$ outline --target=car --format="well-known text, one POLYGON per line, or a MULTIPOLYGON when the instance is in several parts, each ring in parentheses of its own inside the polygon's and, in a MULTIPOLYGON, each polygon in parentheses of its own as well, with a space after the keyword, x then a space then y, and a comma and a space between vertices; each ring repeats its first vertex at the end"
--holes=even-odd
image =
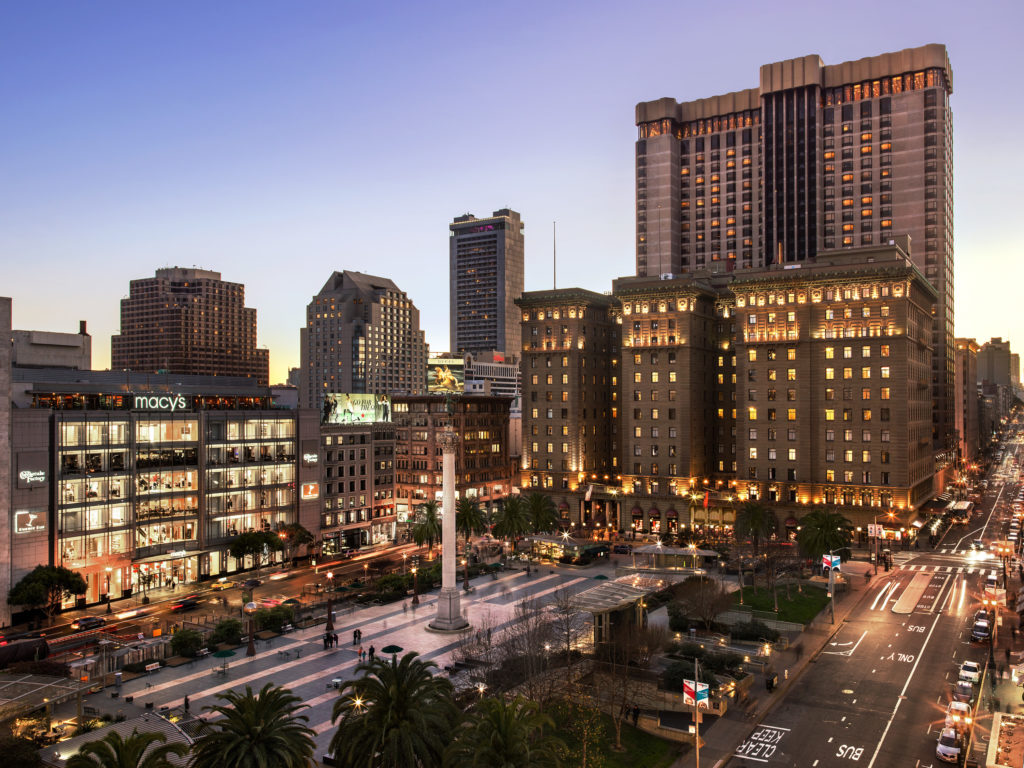
POLYGON ((953 699, 960 702, 972 703, 974 698, 974 693, 973 684, 964 680, 959 680, 954 684, 953 691, 953 699))
POLYGON ((975 551, 985 551, 985 545, 983 540, 980 539, 972 541, 971 545, 971 549, 975 551))
POLYGON ((343 559, 351 558, 355 555, 356 549, 349 547, 344 547, 338 552, 338 556, 343 559))
POLYGON ((970 705, 964 702, 954 700, 949 703, 946 714, 944 723, 944 727, 951 727, 961 731, 967 730, 972 722, 970 705))
POLYGON ((954 763, 958 763, 961 749, 961 740, 959 735, 954 728, 944 728, 940 732, 937 742, 936 749, 936 757, 945 762, 954 763))
POLYGON ((972 628, 971 637, 972 641, 984 641, 988 640, 991 634, 991 627, 989 621, 985 620, 975 622, 972 628))
POLYGON ((615 544, 612 550, 614 554, 630 554, 632 551, 632 547, 627 544, 615 544))
POLYGON ((217 591, 229 589, 235 587, 236 583, 225 578, 221 578, 212 584, 211 587, 212 590, 217 591))
POLYGON ((173 612, 182 612, 196 608, 200 602, 200 596, 193 594, 185 597, 170 606, 170 610, 173 612))
POLYGON ((977 611, 974 617, 974 622, 983 621, 990 621, 990 616, 987 610, 983 608, 977 611))
POLYGON ((262 585, 263 582, 260 580, 255 578, 251 578, 242 583, 243 588, 250 591, 262 585))
POLYGON ((91 616, 85 616, 77 619, 71 623, 72 630, 81 631, 96 629, 105 625, 106 621, 103 617, 91 616))
POLYGON ((980 682, 981 674, 981 667, 977 662, 967 660, 963 662, 959 668, 958 679, 974 683, 980 682))

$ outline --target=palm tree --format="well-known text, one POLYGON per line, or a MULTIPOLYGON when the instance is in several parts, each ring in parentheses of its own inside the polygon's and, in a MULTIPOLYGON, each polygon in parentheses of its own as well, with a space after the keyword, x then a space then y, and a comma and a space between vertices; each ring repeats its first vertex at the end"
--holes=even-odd
MULTIPOLYGON (((770 539, 778 529, 778 520, 774 512, 756 498, 744 502, 735 517, 734 529, 737 540, 749 538, 751 542, 755 561, 758 557, 761 543, 770 539)), ((756 592, 756 564, 755 569, 752 573, 752 583, 756 592)))
POLYGON ((445 765, 454 768, 490 768, 495 765, 504 768, 558 768, 560 761, 558 755, 565 745, 550 732, 555 728, 552 719, 540 712, 538 704, 517 696, 511 703, 497 697, 483 699, 471 714, 456 731, 452 742, 445 753, 445 765))
POLYGON ((428 500, 416 506, 416 519, 412 528, 413 538, 417 545, 421 546, 426 543, 431 553, 435 543, 442 539, 442 529, 439 515, 440 511, 440 504, 435 500, 428 500))
POLYGON ((465 545, 464 554, 465 568, 464 589, 468 590, 470 586, 469 579, 470 542, 472 536, 481 534, 486 528, 485 516, 476 500, 465 497, 461 497, 457 503, 456 510, 456 529, 464 538, 465 545))
POLYGON ((448 679, 433 676, 434 663, 421 660, 415 652, 404 655, 400 660, 377 658, 356 667, 362 676, 344 683, 332 712, 332 722, 338 724, 329 748, 337 764, 353 768, 400 768, 439 765, 445 748, 449 742, 458 713, 454 702, 452 686, 448 679))
POLYGON ((280 768, 307 768, 313 756, 315 732, 306 725, 308 717, 296 713, 307 706, 289 690, 268 683, 255 695, 247 684, 244 694, 231 690, 216 695, 227 703, 204 708, 219 715, 199 737, 193 747, 193 761, 190 768, 249 768, 253 766, 276 766, 280 768))
POLYGON ((530 520, 525 501, 521 495, 511 495, 505 499, 502 507, 498 513, 493 529, 495 537, 513 541, 529 532, 530 528, 530 520))
MULTIPOLYGON (((525 500, 521 495, 511 495, 505 499, 502 508, 498 513, 493 529, 494 535, 513 543, 522 536, 529 532, 531 524, 525 500)), ((527 558, 527 572, 529 575, 529 562, 527 558)))
POLYGON ((188 745, 181 743, 165 744, 166 738, 165 734, 133 731, 124 741, 118 733, 111 732, 101 739, 83 744, 77 753, 68 759, 66 768, 174 768, 179 762, 170 762, 169 756, 185 757, 188 753, 188 745))
POLYGON ((545 494, 538 492, 533 492, 526 499, 526 506, 532 530, 534 534, 551 532, 556 529, 559 517, 558 512, 551 498, 545 494))
MULTIPOLYGON (((850 520, 833 509, 814 509, 800 520, 800 526, 797 532, 797 544, 802 553, 817 563, 823 555, 836 550, 841 550, 847 547, 852 539, 853 526, 850 520)), ((847 559, 850 553, 848 548, 839 553, 843 560, 847 559)))

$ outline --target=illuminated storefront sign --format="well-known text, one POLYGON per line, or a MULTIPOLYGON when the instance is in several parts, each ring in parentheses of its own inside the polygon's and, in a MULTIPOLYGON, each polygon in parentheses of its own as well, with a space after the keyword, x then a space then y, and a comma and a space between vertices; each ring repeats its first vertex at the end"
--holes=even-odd
POLYGON ((301 499, 306 500, 311 500, 319 498, 319 482, 313 482, 311 483, 303 483, 301 486, 301 499))
POLYGON ((188 399, 183 395, 133 395, 133 409, 140 410, 154 410, 175 412, 179 410, 185 410, 188 406, 188 399))
POLYGON ((308 453, 303 453, 302 458, 303 463, 308 466, 316 465, 318 463, 319 457, 317 453, 310 453, 306 452, 308 453))
POLYGON ((322 416, 322 423, 329 424, 347 424, 391 422, 391 398, 387 395, 340 393, 329 393, 325 395, 322 416))
POLYGON ((18 479, 26 485, 42 483, 46 483, 46 474, 45 470, 23 470, 19 472, 18 479))
POLYGON ((46 531, 46 513, 42 511, 15 511, 14 527, 16 534, 37 533, 46 531))

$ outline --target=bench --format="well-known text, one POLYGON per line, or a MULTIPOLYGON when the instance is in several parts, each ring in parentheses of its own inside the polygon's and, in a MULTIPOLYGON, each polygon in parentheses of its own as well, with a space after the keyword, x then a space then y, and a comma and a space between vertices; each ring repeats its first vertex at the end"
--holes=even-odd
POLYGON ((215 667, 213 670, 213 675, 221 677, 228 675, 228 669, 223 667, 215 667))
POLYGON ((293 625, 289 623, 290 624, 285 624, 282 628, 282 633, 288 633, 294 631, 294 629, 293 625))
POLYGON ((208 648, 201 648, 197 653, 197 658, 202 658, 210 654, 210 652, 208 648))
POLYGON ((145 673, 151 673, 157 671, 162 667, 158 662, 153 662, 145 666, 145 673))

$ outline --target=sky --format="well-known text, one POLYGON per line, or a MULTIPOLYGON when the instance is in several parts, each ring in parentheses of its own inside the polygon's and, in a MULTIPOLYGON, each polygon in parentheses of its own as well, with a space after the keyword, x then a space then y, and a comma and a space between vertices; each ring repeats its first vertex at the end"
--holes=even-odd
POLYGON ((349 269, 389 277, 415 302, 432 352, 448 348, 448 225, 455 216, 510 207, 522 213, 526 239, 526 290, 552 286, 552 223, 557 221, 558 286, 608 291, 614 278, 634 273, 634 104, 667 96, 688 100, 757 86, 760 64, 817 53, 827 65, 935 42, 947 45, 953 69, 956 334, 985 340, 998 335, 1024 347, 1024 315, 1017 304, 1024 279, 1022 204, 1024 100, 1018 94, 1024 62, 1019 34, 1024 25, 1024 4, 1015 2, 718 2, 468 2, 226 1, 106 2, 2 0, 0 15, 0 294, 14 298, 14 328, 74 332, 85 319, 93 338, 93 368, 109 367, 109 337, 119 329, 119 303, 133 280, 172 265, 208 268, 246 286, 246 303, 258 312, 258 344, 270 348, 271 382, 280 382, 299 361, 299 333, 307 304, 334 270, 349 269))

